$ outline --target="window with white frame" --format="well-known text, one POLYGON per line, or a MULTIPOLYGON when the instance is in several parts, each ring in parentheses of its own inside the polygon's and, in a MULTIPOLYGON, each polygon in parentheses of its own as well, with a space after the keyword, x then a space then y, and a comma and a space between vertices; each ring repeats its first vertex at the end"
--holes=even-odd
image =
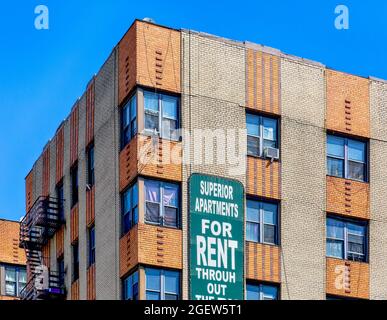
POLYGON ((138 300, 139 298, 139 284, 138 271, 136 271, 130 275, 126 278, 124 280, 124 285, 123 283, 124 291, 124 300, 138 300))
POLYGON ((367 181, 367 142, 346 138, 340 136, 328 135, 327 138, 327 175, 338 177, 362 181, 367 181))
POLYGON ((247 153, 252 156, 263 157, 265 148, 278 148, 278 120, 274 118, 266 117, 254 114, 248 113, 246 115, 247 139, 247 153))
POLYGON ((25 287, 26 283, 26 268, 22 267, 10 266, 6 266, 5 269, 5 295, 10 296, 20 296, 20 291, 25 287))
POLYGON ((246 240, 249 241, 261 243, 271 244, 275 245, 278 244, 278 205, 274 203, 252 200, 247 198, 246 206, 247 210, 246 217, 246 240))
POLYGON ((246 300, 278 300, 278 287, 273 285, 259 284, 251 284, 247 283, 246 286, 246 300))
POLYGON ((179 207, 180 200, 179 194, 180 190, 179 185, 172 183, 164 182, 153 180, 145 180, 145 222, 177 228, 179 225, 179 216, 180 212, 179 207))
POLYGON ((146 288, 146 300, 179 300, 180 296, 180 272, 176 271, 160 269, 149 268, 145 268, 146 288))
POLYGON ((179 98, 174 96, 146 91, 144 91, 144 128, 146 132, 157 132, 161 138, 173 140, 178 140, 178 134, 176 131, 179 127, 179 98))
POLYGON ((327 256, 342 259, 367 262, 367 223, 362 221, 357 222, 357 221, 333 217, 327 217, 327 249, 327 256))

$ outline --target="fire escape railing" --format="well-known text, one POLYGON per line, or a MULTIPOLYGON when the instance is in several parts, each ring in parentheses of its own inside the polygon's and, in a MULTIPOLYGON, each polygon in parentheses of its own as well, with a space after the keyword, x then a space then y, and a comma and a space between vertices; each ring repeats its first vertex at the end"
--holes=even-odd
POLYGON ((50 299, 63 297, 65 293, 63 282, 64 275, 50 270, 45 264, 45 260, 42 253, 42 248, 49 241, 64 222, 61 212, 63 212, 63 200, 50 197, 39 197, 30 210, 23 219, 20 224, 20 241, 19 246, 24 249, 26 253, 28 276, 29 281, 21 291, 21 297, 26 300, 37 299, 50 299))

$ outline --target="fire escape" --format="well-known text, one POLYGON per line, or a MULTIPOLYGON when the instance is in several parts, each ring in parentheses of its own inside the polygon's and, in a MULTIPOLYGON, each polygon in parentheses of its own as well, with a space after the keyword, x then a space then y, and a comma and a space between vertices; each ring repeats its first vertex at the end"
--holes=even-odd
POLYGON ((51 271, 48 266, 45 266, 45 258, 42 251, 44 247, 64 222, 61 212, 63 212, 63 201, 55 198, 47 197, 39 197, 21 222, 20 227, 20 242, 19 246, 25 250, 27 260, 28 280, 26 285, 21 291, 21 298, 25 300, 38 300, 59 299, 65 297, 64 275, 56 271, 51 271))

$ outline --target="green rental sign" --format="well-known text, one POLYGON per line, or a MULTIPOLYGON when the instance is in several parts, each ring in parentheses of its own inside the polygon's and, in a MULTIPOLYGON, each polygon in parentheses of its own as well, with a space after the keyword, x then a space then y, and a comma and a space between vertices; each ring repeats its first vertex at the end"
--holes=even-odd
POLYGON ((190 300, 203 300, 244 299, 244 187, 239 181, 218 177, 198 174, 193 174, 190 178, 189 184, 190 204, 190 300))

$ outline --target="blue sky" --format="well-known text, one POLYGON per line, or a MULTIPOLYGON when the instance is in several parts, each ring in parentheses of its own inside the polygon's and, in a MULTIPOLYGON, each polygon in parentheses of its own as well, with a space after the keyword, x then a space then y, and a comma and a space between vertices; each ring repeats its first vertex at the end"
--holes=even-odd
POLYGON ((320 1, 266 1, 176 1, 72 0, 61 1, 53 0, 13 0, 2 4, 0 8, 0 170, 0 218, 19 219, 24 213, 25 204, 24 193, 24 178, 41 152, 44 145, 54 134, 60 122, 66 117, 77 98, 82 95, 87 83, 98 70, 135 18, 151 17, 158 23, 177 28, 186 28, 210 33, 237 40, 246 40, 277 48, 285 52, 321 62, 332 68, 364 76, 372 76, 387 79, 387 18, 387 1, 324 0, 320 1), (38 31, 34 27, 34 8, 40 4, 47 5, 50 11, 50 29, 38 31), (334 9, 340 3, 349 7, 349 30, 338 30, 334 28, 334 9))

